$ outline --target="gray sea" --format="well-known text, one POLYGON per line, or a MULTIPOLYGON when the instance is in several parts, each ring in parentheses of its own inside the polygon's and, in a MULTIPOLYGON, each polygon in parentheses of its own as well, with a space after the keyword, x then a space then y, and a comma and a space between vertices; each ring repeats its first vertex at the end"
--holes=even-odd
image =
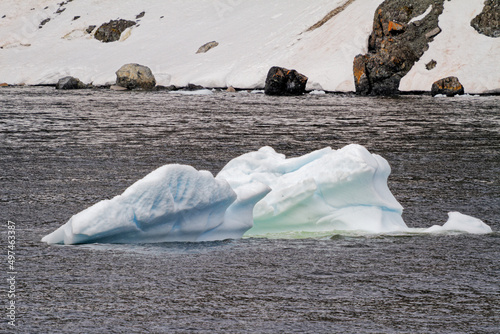
POLYGON ((404 96, 385 98, 327 94, 296 97, 269 97, 261 94, 216 92, 211 95, 187 96, 162 92, 115 92, 107 90, 58 91, 50 87, 0 88, 0 209, 2 249, 0 299, 2 306, 0 332, 5 333, 500 333, 500 110, 500 96, 437 98, 426 96, 404 96), (172 163, 187 164, 216 173, 232 158, 267 145, 288 156, 297 156, 328 146, 337 149, 351 143, 360 144, 387 159, 392 168, 388 186, 405 209, 403 217, 409 227, 428 227, 446 222, 448 211, 458 211, 481 219, 496 232, 484 236, 452 233, 433 235, 336 235, 299 239, 248 238, 205 243, 164 243, 160 244, 49 246, 39 240, 68 220, 73 215, 99 201, 120 194, 127 187, 161 165, 172 163), (15 313, 15 327, 8 324, 15 313), (7 308, 14 302, 15 312, 7 308))

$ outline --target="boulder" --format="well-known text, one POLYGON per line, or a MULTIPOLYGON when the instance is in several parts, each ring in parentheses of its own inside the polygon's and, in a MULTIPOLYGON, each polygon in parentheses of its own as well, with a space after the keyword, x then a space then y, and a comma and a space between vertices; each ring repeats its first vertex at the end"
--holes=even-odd
POLYGON ((431 90, 431 95, 434 96, 440 94, 445 95, 451 97, 455 95, 464 95, 464 88, 457 77, 451 77, 443 78, 433 83, 431 90))
POLYGON ((497 0, 486 0, 484 6, 483 11, 474 18, 472 19, 471 24, 472 27, 481 34, 491 37, 496 38, 500 37, 500 2, 497 0))
POLYGON ((192 91, 201 90, 206 88, 200 85, 197 85, 189 83, 183 90, 192 91))
POLYGON ((87 85, 86 85, 77 78, 71 76, 67 76, 59 80, 57 84, 56 85, 56 89, 68 90, 75 89, 82 89, 87 88, 87 85))
POLYGON ((7 87, 10 86, 6 83, 0 83, 0 87, 7 87))
POLYGON ((173 91, 177 90, 177 87, 174 85, 166 86, 158 85, 154 87, 155 92, 156 91, 173 91))
POLYGON ((410 70, 428 48, 428 45, 441 30, 438 26, 438 19, 443 10, 444 0, 422 0, 418 1, 398 0, 386 0, 377 8, 374 18, 373 29, 368 41, 368 54, 356 56, 353 62, 353 71, 356 93, 362 95, 391 95, 398 94, 400 81, 410 70), (432 4, 432 10, 424 17, 414 20, 425 12, 432 4))
POLYGON ((199 48, 196 53, 197 54, 201 53, 205 53, 211 49, 219 45, 219 43, 215 41, 211 41, 211 42, 206 43, 199 48))
POLYGON ((138 89, 149 90, 154 88, 156 84, 156 81, 154 76, 149 68, 145 66, 137 64, 126 64, 121 67, 116 73, 117 77, 116 84, 118 86, 124 87, 128 89, 138 89))
POLYGON ((436 61, 432 59, 432 60, 425 65, 427 70, 429 70, 429 71, 435 68, 437 64, 437 62, 436 61))
POLYGON ((137 22, 120 19, 118 20, 111 20, 110 22, 102 24, 97 30, 94 35, 95 38, 100 41, 105 43, 112 42, 120 40, 121 35, 123 31, 132 26, 136 25, 137 22))
POLYGON ((226 91, 231 93, 235 93, 236 91, 236 90, 233 86, 229 86, 226 91))
POLYGON ((305 90, 308 79, 305 75, 301 74, 295 70, 289 70, 285 68, 275 66, 270 69, 267 76, 265 84, 265 94, 270 95, 300 95, 305 93, 305 90))

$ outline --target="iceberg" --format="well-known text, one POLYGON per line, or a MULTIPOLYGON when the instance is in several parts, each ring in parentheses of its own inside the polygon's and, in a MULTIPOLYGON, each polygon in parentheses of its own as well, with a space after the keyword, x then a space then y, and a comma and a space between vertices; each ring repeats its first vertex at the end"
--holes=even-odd
POLYGON ((298 157, 288 159, 282 154, 277 153, 270 147, 264 147, 256 151, 245 154, 230 161, 217 175, 215 179, 226 180, 234 190, 252 184, 264 184, 273 189, 255 205, 253 212, 254 225, 245 235, 247 236, 296 231, 309 232, 336 231, 362 231, 372 233, 405 232, 410 231, 402 219, 402 207, 392 194, 387 185, 387 179, 391 171, 390 167, 386 160, 378 155, 369 153, 363 146, 352 144, 336 151, 329 147, 298 157))
POLYGON ((197 170, 190 166, 178 165, 166 165, 157 169, 132 185, 121 194, 110 200, 103 200, 73 216, 68 222, 41 240, 50 244, 113 243, 148 243, 172 241, 206 241, 240 238, 252 225, 252 211, 254 204, 271 190, 262 185, 242 186, 236 194, 225 180, 216 180, 210 172, 197 170))
POLYGON ((485 234, 492 233, 492 228, 479 219, 463 214, 459 212, 449 212, 448 215, 449 217, 447 221, 443 226, 435 225, 423 231, 426 233, 438 233, 451 231, 460 232, 464 232, 472 234, 485 234))
POLYGON ((304 233, 342 232, 370 234, 389 233, 437 233, 453 231, 481 234, 492 233, 491 228, 480 220, 457 212, 450 212, 448 221, 442 226, 435 225, 427 229, 409 229, 402 218, 403 208, 388 188, 387 180, 391 170, 387 161, 379 155, 372 154, 363 146, 352 144, 337 150, 328 147, 297 157, 289 158, 270 147, 263 147, 257 151, 246 153, 230 161, 215 177, 209 171, 199 171, 190 166, 174 164, 162 166, 136 182, 119 195, 111 199, 101 201, 71 217, 68 222, 41 240, 50 244, 109 243, 148 243, 177 241, 192 242, 237 239, 247 236, 279 235, 299 232, 304 233))

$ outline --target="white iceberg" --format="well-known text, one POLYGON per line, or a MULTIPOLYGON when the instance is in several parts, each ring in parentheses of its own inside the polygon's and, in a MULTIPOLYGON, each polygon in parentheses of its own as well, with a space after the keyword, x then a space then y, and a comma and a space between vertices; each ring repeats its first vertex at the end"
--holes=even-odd
POLYGON ((239 189, 239 198, 226 181, 215 179, 209 171, 198 171, 192 167, 180 165, 167 165, 157 169, 132 185, 121 194, 110 200, 104 200, 75 215, 64 225, 52 233, 44 237, 42 241, 51 244, 104 243, 146 243, 172 241, 207 241, 241 237, 252 225, 251 212, 255 203, 269 192, 268 187, 253 185, 239 189))
POLYGON ((492 233, 491 227, 486 224, 482 221, 480 219, 465 215, 459 212, 449 212, 448 215, 449 217, 446 223, 442 226, 435 225, 423 231, 426 233, 436 233, 452 231, 461 232, 465 232, 473 234, 485 234, 492 233))
POLYGON ((326 148, 299 157, 287 159, 269 147, 264 147, 257 151, 245 154, 229 162, 215 178, 210 172, 197 170, 190 166, 168 165, 158 168, 111 200, 104 200, 73 216, 68 222, 52 233, 41 240, 51 244, 106 243, 141 243, 175 241, 205 241, 241 238, 246 231, 248 235, 297 231, 310 232, 342 230, 347 231, 359 230, 370 233, 399 232, 409 231, 401 216, 403 209, 387 187, 387 178, 391 171, 386 160, 358 145, 350 145, 338 150, 326 148))
POLYGON ((403 209, 387 187, 387 179, 391 170, 386 160, 375 154, 371 154, 361 145, 349 145, 336 151, 328 147, 299 157, 287 159, 283 154, 279 154, 269 147, 264 147, 257 151, 245 154, 229 162, 215 178, 228 181, 234 190, 249 184, 265 184, 273 190, 255 206, 253 213, 254 225, 245 235, 253 235, 297 231, 314 232, 339 230, 344 231, 358 230, 371 233, 404 232, 409 230, 401 217, 403 209))
POLYGON ((230 161, 215 178, 209 171, 198 171, 191 166, 177 165, 167 165, 159 168, 133 184, 121 194, 110 200, 104 200, 75 215, 65 224, 41 240, 51 244, 103 243, 146 243, 176 241, 208 241, 240 238, 244 235, 249 236, 300 232, 311 233, 324 232, 401 233, 439 233, 453 231, 481 234, 492 233, 491 228, 480 220, 457 212, 450 212, 448 221, 442 226, 436 226, 426 229, 409 229, 401 217, 403 209, 387 187, 387 179, 391 171, 386 160, 359 145, 352 144, 336 151, 329 147, 295 158, 287 158, 270 147, 263 147, 257 151, 244 154, 230 161))

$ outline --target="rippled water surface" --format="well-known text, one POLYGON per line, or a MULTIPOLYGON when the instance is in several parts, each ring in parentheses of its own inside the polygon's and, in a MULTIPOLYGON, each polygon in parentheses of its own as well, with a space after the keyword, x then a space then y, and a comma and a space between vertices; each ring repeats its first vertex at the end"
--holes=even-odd
MULTIPOLYGON (((426 96, 403 96, 396 98, 360 98, 348 95, 327 95, 278 98, 258 94, 217 92, 208 96, 187 96, 165 93, 120 93, 103 90, 63 92, 48 88, 7 88, 0 90, 0 212, 3 226, 9 220, 16 223, 17 333, 228 333, 241 332, 274 333, 500 333, 500 233, 478 236, 464 234, 385 236, 326 236, 322 238, 290 240, 248 239, 198 244, 108 245, 48 246, 40 242, 41 237, 57 228, 74 214, 103 199, 117 195, 134 182, 162 164, 181 163, 217 173, 231 158, 267 145, 288 156, 296 156, 327 146, 337 148, 356 142, 387 159, 393 170, 388 185, 405 209, 403 217, 410 227, 425 227, 446 222, 448 211, 457 211, 480 218, 498 232, 500 228, 500 97, 433 98, 426 96)), ((2 252, 6 254, 6 227, 2 227, 2 252)), ((0 331, 10 329, 3 311, 0 331)), ((2 276, 8 271, 4 261, 2 276)))

